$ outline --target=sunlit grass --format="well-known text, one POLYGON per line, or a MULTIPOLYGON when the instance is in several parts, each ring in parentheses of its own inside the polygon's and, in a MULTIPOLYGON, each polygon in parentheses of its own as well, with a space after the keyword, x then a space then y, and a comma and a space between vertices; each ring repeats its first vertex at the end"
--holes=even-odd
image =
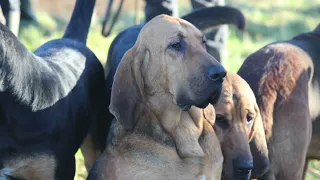
POLYGON ((74 179, 77 180, 85 180, 87 176, 88 173, 87 172, 86 168, 84 164, 84 160, 80 150, 76 153, 76 174, 74 179))
MULTIPOLYGON (((243 0, 227 0, 227 4, 240 8, 247 18, 247 27, 245 32, 241 33, 231 27, 229 39, 227 43, 227 51, 223 59, 224 66, 229 70, 236 72, 241 65, 244 59, 250 54, 267 44, 276 41, 289 39, 298 33, 310 31, 319 23, 320 15, 320 4, 315 0, 291 0, 271 1, 243 0)), ((36 14, 39 20, 39 24, 30 24, 23 22, 19 37, 27 48, 33 51, 45 42, 62 36, 66 23, 64 20, 58 19, 51 17, 46 14, 36 14)), ((96 55, 103 65, 105 63, 109 46, 113 39, 119 31, 130 25, 133 25, 132 11, 121 14, 121 20, 115 28, 111 37, 105 39, 101 34, 101 23, 98 21, 93 22, 88 38, 88 46, 96 55)), ((86 178, 87 174, 83 161, 82 155, 80 151, 76 154, 77 164, 77 168, 75 178, 77 180, 82 180, 86 178)), ((309 166, 313 171, 308 171, 307 180, 316 180, 320 179, 320 163, 317 161, 312 161, 309 166)), ((180 7, 181 11, 180 16, 190 11, 186 5, 180 7)))

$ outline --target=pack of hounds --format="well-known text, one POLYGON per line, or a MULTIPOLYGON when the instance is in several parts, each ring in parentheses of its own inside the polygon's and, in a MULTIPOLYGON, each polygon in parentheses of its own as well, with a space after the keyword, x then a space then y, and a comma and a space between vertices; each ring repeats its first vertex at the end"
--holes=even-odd
POLYGON ((218 6, 200 9, 179 18, 160 14, 145 24, 133 26, 119 33, 110 46, 106 67, 103 67, 95 55, 86 45, 87 37, 96 0, 77 0, 71 19, 62 38, 47 42, 33 52, 29 51, 6 26, 0 23, 0 180, 72 180, 75 174, 75 154, 80 147, 84 156, 89 180, 247 180, 251 179, 268 180, 304 180, 308 159, 320 159, 320 108, 319 104, 320 92, 320 65, 320 23, 313 31, 299 34, 289 40, 269 44, 248 56, 236 74, 228 71, 206 50, 204 33, 210 29, 222 24, 234 25, 241 31, 245 30, 245 17, 238 9, 228 6, 218 6))

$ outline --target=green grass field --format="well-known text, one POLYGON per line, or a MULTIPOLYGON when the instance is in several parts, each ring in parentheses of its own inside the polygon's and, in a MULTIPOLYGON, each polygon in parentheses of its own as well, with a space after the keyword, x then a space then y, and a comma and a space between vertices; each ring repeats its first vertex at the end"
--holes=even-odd
MULTIPOLYGON (((271 1, 266 0, 262 1, 254 0, 227 0, 227 4, 240 8, 245 15, 247 20, 247 27, 244 33, 240 33, 231 26, 229 39, 227 45, 227 52, 224 56, 224 66, 229 70, 236 72, 241 65, 243 61, 247 56, 268 43, 275 41, 288 39, 299 33, 310 31, 320 22, 320 0, 289 0, 271 1)), ((46 14, 37 14, 39 21, 39 25, 22 22, 22 25, 19 37, 26 46, 32 51, 39 47, 42 44, 48 41, 62 36, 67 21, 52 17, 46 14)), ((100 33, 101 30, 100 19, 93 22, 88 39, 88 45, 100 60, 103 65, 105 63, 109 46, 116 34, 121 30, 133 24, 132 12, 126 12, 121 15, 122 21, 118 23, 112 36, 108 38, 102 37, 100 33)), ((309 165, 307 180, 320 180, 320 162, 312 161, 309 165)), ((81 180, 86 178, 87 173, 83 163, 82 155, 79 151, 76 156, 77 162, 77 170, 75 180, 81 180)), ((190 11, 189 6, 180 6, 180 16, 190 11)))

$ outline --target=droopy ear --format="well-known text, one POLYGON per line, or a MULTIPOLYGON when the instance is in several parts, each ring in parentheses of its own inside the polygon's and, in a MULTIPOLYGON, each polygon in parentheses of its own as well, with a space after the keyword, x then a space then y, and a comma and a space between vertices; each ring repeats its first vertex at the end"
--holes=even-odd
POLYGON ((213 105, 209 104, 204 110, 204 116, 207 121, 213 126, 215 123, 216 115, 215 110, 213 105))
POLYGON ((255 112, 257 112, 257 114, 255 118, 254 123, 249 134, 249 143, 252 140, 256 132, 258 137, 260 135, 258 134, 261 133, 263 133, 263 134, 260 134, 261 136, 262 135, 264 134, 264 128, 263 129, 263 125, 262 128, 263 132, 259 132, 256 131, 260 130, 259 127, 262 123, 262 121, 261 117, 260 112, 257 105, 255 103, 255 112))
POLYGON ((254 167, 251 174, 251 178, 256 179, 260 177, 268 170, 269 166, 268 150, 267 145, 265 133, 262 120, 259 109, 257 105, 255 105, 256 112, 258 112, 252 130, 252 132, 250 132, 249 138, 251 138, 250 147, 253 158, 253 163, 254 167))
POLYGON ((111 94, 111 99, 109 109, 110 111, 121 124, 124 128, 126 130, 132 131, 135 123, 134 121, 138 111, 140 111, 140 103, 143 97, 142 92, 144 84, 140 69, 141 65, 143 61, 143 54, 137 51, 137 49, 134 45, 134 47, 128 50, 125 54, 121 61, 115 74, 111 94))

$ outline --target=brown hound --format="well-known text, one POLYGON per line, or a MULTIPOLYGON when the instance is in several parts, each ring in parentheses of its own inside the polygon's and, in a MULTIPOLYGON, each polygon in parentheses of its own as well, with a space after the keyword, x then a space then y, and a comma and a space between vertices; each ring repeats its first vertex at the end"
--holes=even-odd
POLYGON ((259 109, 253 92, 248 84, 239 75, 228 72, 224 82, 222 92, 218 101, 214 106, 216 113, 216 118, 214 128, 220 141, 224 158, 223 173, 223 179, 228 180, 246 180, 250 178, 251 171, 252 169, 252 176, 257 177, 263 174, 268 166, 268 152, 263 125, 259 109), (258 148, 260 155, 258 158, 265 163, 263 166, 255 164, 253 168, 253 160, 249 144, 252 139, 255 139, 256 145, 258 148))
POLYGON ((269 44, 248 57, 240 69, 238 74, 247 81, 255 93, 262 116, 268 144, 270 162, 271 165, 266 175, 260 179, 302 180, 305 159, 311 137, 311 120, 317 119, 319 116, 320 109, 317 103, 320 94, 319 89, 319 80, 320 78, 319 69, 315 68, 320 66, 320 56, 319 52, 320 42, 320 25, 313 32, 301 34, 288 41, 269 44))
POLYGON ((188 109, 193 105, 202 108, 206 107, 210 101, 215 103, 221 91, 222 83, 226 73, 223 67, 210 55, 206 51, 204 44, 203 34, 191 24, 184 20, 165 15, 161 15, 156 17, 143 27, 134 46, 126 52, 116 72, 111 95, 110 112, 115 116, 119 123, 117 124, 113 144, 109 146, 91 169, 88 179, 185 179, 220 179, 223 159, 219 142, 211 125, 201 114, 197 108, 188 109))

